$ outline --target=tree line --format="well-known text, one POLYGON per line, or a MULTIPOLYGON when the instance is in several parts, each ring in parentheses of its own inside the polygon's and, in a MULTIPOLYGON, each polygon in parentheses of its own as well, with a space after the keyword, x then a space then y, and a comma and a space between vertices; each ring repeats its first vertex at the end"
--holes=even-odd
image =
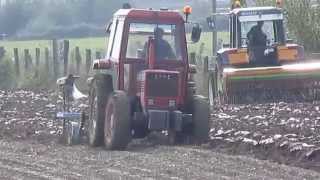
MULTIPOLYGON (((27 39, 69 38, 76 37, 99 36, 103 36, 105 26, 108 22, 116 10, 122 7, 123 4, 129 2, 134 8, 135 6, 134 1, 130 0, 13 0, 8 2, 4 5, 0 6, 0 40, 3 34, 10 38, 27 39)), ((193 12, 191 17, 193 21, 200 22, 203 26, 204 31, 209 31, 206 23, 206 19, 211 13, 211 1, 201 1, 195 0, 190 4, 193 8, 193 12)), ((228 30, 228 24, 227 19, 218 17, 219 30, 228 30)), ((182 9, 185 3, 181 1, 182 9)), ((151 5, 153 2, 145 2, 151 5)), ((167 7, 171 7, 169 3, 167 7)))
POLYGON ((1 6, 0 7, 0 34, 10 37, 23 37, 36 38, 47 37, 76 36, 74 37, 85 36, 92 34, 101 33, 101 30, 112 16, 113 12, 120 8, 125 1, 123 0, 76 0, 58 1, 50 0, 46 1, 42 0, 17 0, 13 1, 9 1, 1 6))
MULTIPOLYGON (((285 23, 289 34, 288 33, 289 38, 292 38, 305 47, 306 50, 310 51, 319 52, 320 48, 320 0, 288 0, 283 2, 283 6, 284 12, 286 19, 285 23)), ((272 0, 257 0, 258 5, 274 5, 276 1, 272 0)))

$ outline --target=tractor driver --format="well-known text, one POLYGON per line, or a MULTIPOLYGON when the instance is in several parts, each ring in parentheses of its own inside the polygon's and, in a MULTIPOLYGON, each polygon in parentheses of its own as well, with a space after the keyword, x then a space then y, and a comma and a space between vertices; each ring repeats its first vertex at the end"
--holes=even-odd
POLYGON ((253 26, 247 34, 248 44, 248 49, 250 60, 253 60, 251 61, 256 62, 257 60, 262 61, 264 61, 264 52, 266 48, 267 41, 267 37, 265 33, 264 33, 262 29, 264 23, 263 21, 259 21, 258 20, 257 25, 253 26))
POLYGON ((264 22, 262 21, 258 21, 257 25, 253 26, 250 30, 247 35, 247 37, 249 41, 249 48, 250 46, 253 47, 261 46, 265 47, 267 42, 267 37, 265 33, 264 33, 262 29, 264 22))
MULTIPOLYGON (((163 40, 164 31, 162 28, 158 27, 157 26, 154 30, 155 45, 156 49, 156 58, 157 60, 170 59, 175 59, 175 55, 172 48, 168 42, 164 39, 163 40)), ((144 46, 144 55, 146 55, 148 44, 148 42, 146 42, 144 46)))

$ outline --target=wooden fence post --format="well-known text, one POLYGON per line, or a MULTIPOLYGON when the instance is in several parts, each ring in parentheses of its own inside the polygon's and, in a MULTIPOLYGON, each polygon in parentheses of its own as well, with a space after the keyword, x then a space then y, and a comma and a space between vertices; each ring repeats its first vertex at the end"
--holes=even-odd
POLYGON ((14 48, 14 56, 15 68, 16 76, 19 77, 20 77, 20 68, 19 55, 18 48, 14 48))
POLYGON ((100 51, 96 51, 96 57, 95 55, 96 59, 101 59, 101 52, 100 51))
POLYGON ((45 48, 45 70, 47 74, 47 77, 51 76, 50 75, 49 60, 49 49, 47 48, 45 48))
POLYGON ((59 74, 59 70, 58 57, 58 46, 57 41, 56 39, 52 41, 52 47, 53 61, 53 65, 54 79, 56 80, 59 74))
POLYGON ((190 52, 190 61, 189 59, 190 62, 188 63, 195 65, 196 63, 196 53, 192 52, 191 54, 190 52))
POLYGON ((75 48, 75 52, 76 66, 76 73, 79 74, 80 73, 81 63, 82 60, 79 47, 77 47, 75 48))
POLYGON ((30 59, 29 50, 28 49, 24 49, 24 69, 26 73, 29 69, 30 67, 29 57, 30 59))
POLYGON ((206 97, 208 97, 209 93, 209 74, 208 67, 209 57, 207 56, 203 59, 198 61, 202 61, 202 63, 197 63, 196 67, 197 71, 197 72, 194 79, 195 79, 197 90, 197 94, 200 94, 206 97))
POLYGON ((0 46, 0 60, 5 56, 5 52, 6 52, 4 47, 2 46, 0 46))
POLYGON ((68 72, 69 55, 69 40, 64 40, 63 43, 63 53, 64 69, 64 76, 67 76, 68 72))
POLYGON ((205 44, 203 43, 201 43, 199 49, 199 51, 196 57, 196 64, 202 64, 203 57, 204 47, 205 49, 205 44))
POLYGON ((39 76, 39 72, 40 58, 40 48, 36 48, 35 61, 36 59, 35 73, 35 77, 38 78, 39 76))
POLYGON ((209 58, 210 57, 206 56, 203 61, 203 72, 208 72, 209 64, 209 58))
POLYGON ((204 59, 203 64, 202 79, 203 79, 202 90, 202 95, 206 97, 209 97, 209 69, 208 71, 209 65, 209 58, 207 55, 204 59))
POLYGON ((91 57, 91 50, 90 49, 86 49, 86 70, 87 76, 89 72, 91 67, 91 60, 92 62, 91 57))

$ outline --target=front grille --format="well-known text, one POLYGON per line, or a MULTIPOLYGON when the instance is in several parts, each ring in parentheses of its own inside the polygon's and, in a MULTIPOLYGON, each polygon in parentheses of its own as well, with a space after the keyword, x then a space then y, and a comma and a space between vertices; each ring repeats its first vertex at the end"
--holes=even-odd
POLYGON ((165 73, 151 73, 147 75, 147 85, 146 83, 147 89, 147 96, 152 97, 177 97, 178 95, 179 77, 177 73, 171 73, 173 74, 165 73))

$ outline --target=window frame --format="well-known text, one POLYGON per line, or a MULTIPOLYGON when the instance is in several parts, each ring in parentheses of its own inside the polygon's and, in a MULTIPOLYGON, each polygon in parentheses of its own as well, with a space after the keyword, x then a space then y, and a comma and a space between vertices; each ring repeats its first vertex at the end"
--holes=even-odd
MULTIPOLYGON (((128 37, 126 37, 126 42, 125 55, 125 59, 131 61, 141 61, 141 59, 136 57, 137 58, 131 57, 127 57, 127 54, 129 46, 130 32, 131 24, 145 24, 156 25, 160 25, 175 26, 175 29, 179 31, 178 32, 180 35, 177 36, 179 37, 174 36, 174 38, 178 38, 177 43, 173 44, 169 43, 175 55, 181 58, 174 60, 177 62, 183 62, 185 58, 184 57, 182 53, 183 53, 183 39, 181 39, 181 34, 182 32, 183 34, 183 29, 176 23, 162 23, 152 22, 148 22, 130 21, 132 22, 127 22, 127 31, 128 37), (177 50, 176 47, 177 44, 179 44, 179 49, 181 50, 177 50), (178 56, 177 55, 178 52, 181 54, 178 56)), ((174 42, 176 41, 175 39, 174 42)))
MULTIPOLYGON (((244 38, 248 40, 247 38, 247 34, 250 30, 246 33, 245 37, 242 37, 243 31, 242 33, 243 29, 243 23, 256 23, 259 21, 242 21, 240 22, 239 20, 239 32, 240 32, 238 36, 239 41, 238 43, 238 47, 241 48, 248 48, 248 46, 243 46, 242 43, 242 39, 244 38)), ((271 46, 278 43, 282 43, 280 42, 278 42, 277 36, 279 36, 276 29, 277 29, 276 25, 275 20, 268 20, 264 21, 264 27, 267 21, 268 23, 272 24, 273 37, 272 37, 274 40, 273 44, 271 44, 271 46)), ((267 36, 268 37, 268 34, 265 32, 264 32, 267 36)), ((254 25, 251 27, 252 28, 254 25)), ((268 38, 266 39, 268 40, 268 38)))

